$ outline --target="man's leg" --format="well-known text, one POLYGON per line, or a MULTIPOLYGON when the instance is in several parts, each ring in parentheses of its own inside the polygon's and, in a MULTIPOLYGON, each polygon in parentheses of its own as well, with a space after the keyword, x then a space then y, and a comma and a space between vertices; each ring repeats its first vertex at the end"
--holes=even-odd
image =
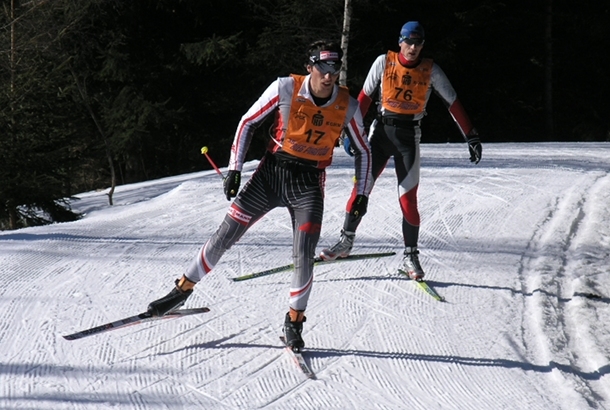
POLYGON ((253 224, 280 202, 277 196, 270 189, 263 179, 268 166, 262 163, 257 170, 246 184, 230 207, 222 223, 214 234, 199 251, 185 274, 175 282, 176 286, 165 296, 150 303, 147 311, 156 316, 160 316, 183 305, 188 297, 192 294, 193 288, 205 275, 211 271, 226 251, 232 247, 253 224))
POLYGON ((325 174, 316 172, 301 174, 300 178, 294 178, 291 183, 292 192, 287 192, 286 199, 289 203, 288 207, 291 215, 293 227, 293 249, 294 271, 291 282, 289 302, 289 311, 285 316, 284 331, 287 345, 298 351, 304 344, 301 334, 305 320, 305 312, 311 292, 313 281, 313 271, 315 250, 320 236, 323 214, 324 203, 323 194, 323 186, 325 174))
MULTIPOLYGON (((347 257, 350 253, 354 244, 356 231, 363 217, 352 217, 349 213, 351 206, 357 195, 356 187, 354 186, 350 197, 346 205, 346 212, 343 227, 339 241, 334 245, 329 248, 324 248, 320 253, 320 258, 329 261, 347 257)), ((384 125, 377 122, 376 121, 371 129, 371 135, 370 142, 371 148, 373 185, 385 168, 389 159, 392 154, 392 144, 387 138, 384 129, 384 125)))
POLYGON ((419 143, 421 134, 419 126, 412 129, 396 129, 396 134, 390 135, 390 139, 394 139, 398 152, 394 157, 399 193, 399 201, 403 217, 402 224, 403 238, 405 246, 404 257, 404 268, 412 279, 421 280, 425 275, 419 261, 418 241, 420 225, 420 215, 418 209, 417 193, 420 179, 420 150, 419 143))

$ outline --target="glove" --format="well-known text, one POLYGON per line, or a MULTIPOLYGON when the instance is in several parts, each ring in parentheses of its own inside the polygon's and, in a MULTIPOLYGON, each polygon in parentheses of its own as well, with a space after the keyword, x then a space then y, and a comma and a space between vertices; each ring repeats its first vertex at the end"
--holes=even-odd
POLYGON ((226 196, 227 200, 231 201, 231 198, 236 197, 239 190, 241 179, 241 171, 230 170, 225 178, 223 182, 224 192, 226 196))
POLYGON ((351 206, 349 214, 350 214, 350 219, 353 221, 362 217, 366 214, 367 210, 368 202, 368 197, 364 195, 357 195, 351 206))
POLYGON ((481 159, 482 155, 482 147, 479 136, 475 135, 476 136, 469 137, 467 141, 470 154, 470 161, 478 164, 481 159))
POLYGON ((353 157, 354 156, 354 152, 352 148, 351 147, 351 143, 349 138, 345 137, 344 139, 343 137, 343 145, 344 149, 347 153, 349 155, 353 157))

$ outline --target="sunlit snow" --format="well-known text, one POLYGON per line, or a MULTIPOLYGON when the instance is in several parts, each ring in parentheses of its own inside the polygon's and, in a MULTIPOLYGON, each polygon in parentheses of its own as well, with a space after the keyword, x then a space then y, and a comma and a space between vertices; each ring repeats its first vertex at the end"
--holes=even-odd
MULTIPOLYGON (((72 205, 85 216, 77 222, 0 232, 0 409, 421 409, 610 409, 610 143, 485 143, 482 163, 471 165, 465 144, 422 144, 422 168, 419 201, 421 215, 420 256, 429 284, 447 299, 438 303, 398 273, 402 248, 401 222, 393 164, 389 163, 371 195, 368 212, 358 231, 354 253, 397 251, 396 257, 318 265, 304 329, 306 360, 318 379, 309 381, 292 362, 278 338, 287 308, 291 272, 280 273, 236 283, 229 278, 291 263, 292 226, 286 208, 275 209, 246 233, 197 287, 185 307, 209 306, 210 313, 143 324, 66 342, 61 336, 142 312, 151 301, 166 294, 222 220, 228 208, 219 177, 213 170, 118 187, 110 208, 105 191, 84 193, 72 205)), ((352 184, 353 160, 337 147, 334 163, 327 171, 325 215, 319 249, 333 244, 338 238, 352 184)), ((242 181, 247 179, 258 165, 256 160, 246 165, 242 181)))

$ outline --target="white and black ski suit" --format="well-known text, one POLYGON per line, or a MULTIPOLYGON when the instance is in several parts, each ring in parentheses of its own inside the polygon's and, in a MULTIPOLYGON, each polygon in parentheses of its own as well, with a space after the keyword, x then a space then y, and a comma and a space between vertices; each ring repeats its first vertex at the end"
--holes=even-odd
MULTIPOLYGON (((377 58, 370 69, 358 98, 362 114, 366 114, 376 91, 379 96, 379 106, 377 118, 372 123, 369 132, 369 140, 372 152, 372 169, 374 181, 380 176, 390 158, 394 158, 398 186, 399 202, 403 217, 402 229, 405 247, 415 247, 418 243, 420 217, 417 201, 417 193, 420 177, 420 143, 421 135, 420 122, 426 114, 425 108, 433 90, 440 97, 448 109, 465 139, 475 131, 452 86, 442 69, 430 59, 421 59, 411 66, 405 65, 406 61, 396 52, 390 51, 377 58)), ((350 218, 348 213, 344 222, 344 231, 355 232, 362 218, 350 218)), ((357 192, 353 191, 347 205, 349 210, 357 192)))
POLYGON ((362 115, 360 111, 358 101, 349 95, 346 88, 335 85, 329 101, 321 106, 316 106, 309 88, 309 76, 281 77, 274 81, 244 115, 238 125, 231 151, 229 170, 241 171, 245 157, 255 129, 268 115, 275 114, 272 139, 266 153, 255 172, 239 193, 217 231, 203 246, 186 274, 189 281, 198 282, 213 269, 226 250, 230 249, 252 225, 275 207, 287 207, 290 214, 293 230, 293 255, 295 268, 291 283, 289 304, 294 310, 305 311, 312 286, 313 272, 313 260, 321 229, 324 203, 325 168, 331 163, 333 150, 344 129, 355 149, 355 167, 358 183, 355 189, 358 194, 368 195, 372 187, 370 148, 364 132, 362 115))

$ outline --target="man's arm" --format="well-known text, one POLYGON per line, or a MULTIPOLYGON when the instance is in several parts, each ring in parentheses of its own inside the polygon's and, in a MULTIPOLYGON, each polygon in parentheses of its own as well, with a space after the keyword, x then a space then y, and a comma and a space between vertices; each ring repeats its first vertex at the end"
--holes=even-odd
POLYGON ((431 80, 432 87, 437 95, 442 99, 448 110, 463 136, 466 141, 471 134, 471 133, 476 132, 463 106, 457 96, 457 94, 446 75, 438 65, 434 64, 432 69, 431 80))
POLYGON ((479 136, 477 131, 473 126, 469 118, 454 89, 445 74, 439 66, 434 64, 432 69, 431 82, 436 93, 444 102, 468 145, 470 156, 470 161, 478 164, 482 156, 482 148, 479 136))
POLYGON ((280 78, 271 83, 259 98, 242 117, 239 123, 236 131, 231 149, 231 153, 228 168, 230 170, 241 171, 245 157, 251 141, 253 133, 257 126, 277 107, 279 102, 280 82, 280 78))
POLYGON ((370 69, 364 82, 363 87, 358 96, 358 100, 362 116, 366 115, 370 106, 374 94, 378 89, 380 85, 384 70, 385 70, 386 55, 384 54, 377 57, 370 69))
POLYGON ((364 129, 363 118, 357 101, 350 97, 350 105, 347 118, 351 118, 346 125, 345 129, 347 137, 349 138, 351 147, 354 154, 355 171, 357 191, 358 194, 368 196, 373 186, 372 179, 372 170, 371 149, 364 129))

